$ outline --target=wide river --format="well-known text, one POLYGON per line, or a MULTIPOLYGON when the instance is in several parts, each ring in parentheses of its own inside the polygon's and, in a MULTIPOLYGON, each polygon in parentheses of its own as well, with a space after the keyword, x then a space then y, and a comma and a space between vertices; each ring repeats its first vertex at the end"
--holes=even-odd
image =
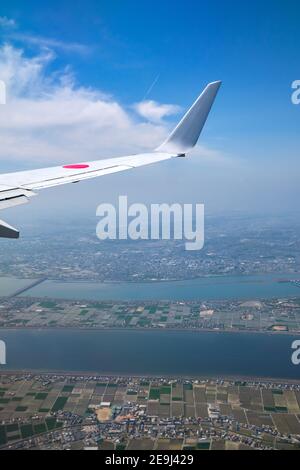
MULTIPOLYGON (((94 331, 80 330, 31 330, 0 330, 0 340, 6 341, 7 357, 7 366, 0 366, 0 371, 5 369, 92 372, 108 374, 207 376, 238 376, 300 379, 300 366, 294 366, 291 361, 293 336, 238 333, 172 331, 139 331, 117 330, 94 331)), ((152 300, 156 299, 175 300, 219 299, 250 299, 300 296, 300 288, 290 283, 281 280, 298 279, 299 275, 272 274, 268 275, 213 277, 173 282, 125 283, 72 282, 46 281, 22 294, 30 296, 94 300, 152 300)), ((0 295, 7 295, 31 283, 27 281, 0 279, 0 295)))
POLYGON ((293 365, 291 359, 292 352, 291 345, 295 337, 288 335, 267 335, 263 334, 172 331, 137 331, 119 330, 93 331, 81 330, 0 330, 0 338, 5 341, 7 353, 7 366, 0 366, 0 370, 78 371, 105 374, 191 376, 238 376, 300 379, 300 366, 293 365))
POLYGON ((300 296, 300 288, 291 283, 279 281, 300 278, 300 274, 264 274, 260 275, 234 276, 218 276, 198 278, 191 280, 136 283, 124 282, 117 283, 79 282, 45 281, 21 295, 73 299, 100 300, 181 300, 185 301, 203 299, 209 300, 228 299, 252 299, 263 298, 300 296))

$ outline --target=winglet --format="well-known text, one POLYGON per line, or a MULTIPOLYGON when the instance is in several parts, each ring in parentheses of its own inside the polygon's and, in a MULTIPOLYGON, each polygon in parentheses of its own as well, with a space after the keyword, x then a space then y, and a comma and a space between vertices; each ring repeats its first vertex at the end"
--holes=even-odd
POLYGON ((184 154, 191 150, 196 144, 207 118, 221 84, 221 81, 216 81, 207 85, 206 87, 169 136, 164 143, 155 150, 157 151, 169 153, 184 154))

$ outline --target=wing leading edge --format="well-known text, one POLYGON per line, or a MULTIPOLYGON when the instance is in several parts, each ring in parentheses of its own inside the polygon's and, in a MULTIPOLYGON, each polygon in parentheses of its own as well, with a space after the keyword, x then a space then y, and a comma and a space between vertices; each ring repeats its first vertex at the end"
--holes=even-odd
MULTIPOLYGON (((221 81, 209 83, 164 143, 153 152, 141 154, 82 163, 11 173, 0 175, 0 210, 12 207, 16 205, 27 203, 31 197, 36 195, 35 191, 60 185, 75 182, 131 169, 185 155, 189 151, 195 146, 205 123, 220 86, 221 81)), ((0 237, 13 238, 18 238, 19 234, 18 230, 0 220, 0 237)))

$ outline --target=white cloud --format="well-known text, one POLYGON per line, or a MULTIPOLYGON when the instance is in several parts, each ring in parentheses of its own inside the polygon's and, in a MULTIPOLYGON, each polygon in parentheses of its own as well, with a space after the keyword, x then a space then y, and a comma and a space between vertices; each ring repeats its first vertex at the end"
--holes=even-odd
POLYGON ((88 55, 92 51, 93 47, 85 45, 78 42, 68 42, 57 39, 49 38, 35 35, 18 31, 18 25, 14 19, 4 16, 0 16, 0 27, 5 38, 14 41, 18 41, 24 44, 36 46, 41 49, 48 49, 61 50, 67 52, 76 53, 84 55, 88 55))
POLYGON ((160 104, 155 101, 151 100, 146 100, 135 104, 134 107, 135 111, 141 116, 149 120, 150 121, 159 123, 163 118, 177 113, 180 111, 180 107, 176 105, 170 104, 160 104))
POLYGON ((9 37, 14 40, 20 41, 28 44, 37 46, 40 48, 46 48, 59 49, 67 52, 71 52, 78 53, 84 55, 88 55, 91 51, 91 47, 80 43, 74 42, 67 42, 51 38, 42 37, 24 33, 19 33, 15 32, 11 34, 10 33, 9 37))
MULTIPOLYGON (((0 157, 2 168, 20 169, 24 164, 35 167, 70 162, 83 161, 129 154, 151 150, 164 141, 169 131, 161 119, 178 111, 180 107, 148 101, 132 105, 137 113, 152 122, 144 122, 132 113, 132 106, 127 109, 112 97, 104 94, 100 90, 77 86, 73 72, 68 68, 62 71, 48 72, 56 55, 51 50, 45 50, 34 56, 28 57, 23 50, 7 44, 0 48, 0 79, 5 81, 7 90, 7 105, 0 105, 0 157)), ((197 155, 211 160, 218 159, 222 156, 201 146, 197 148, 197 155)))
POLYGON ((46 51, 41 54, 31 58, 26 58, 22 50, 14 48, 13 46, 5 44, 7 45, 0 47, 0 79, 6 83, 6 87, 11 99, 21 98, 26 96, 37 97, 49 91, 52 86, 52 82, 45 74, 45 70, 48 64, 53 60, 54 56, 51 51, 46 51))
POLYGON ((7 28, 12 28, 16 27, 16 23, 14 19, 7 18, 6 16, 0 16, 0 27, 7 28))
POLYGON ((7 83, 7 104, 0 107, 0 158, 4 161, 22 160, 43 166, 46 163, 67 161, 86 160, 136 152, 153 148, 165 138, 166 131, 163 126, 140 122, 133 119, 130 113, 115 100, 97 90, 77 86, 70 70, 47 74, 48 67, 55 56, 49 51, 27 58, 23 51, 10 45, 4 45, 0 50, 0 78, 7 83))

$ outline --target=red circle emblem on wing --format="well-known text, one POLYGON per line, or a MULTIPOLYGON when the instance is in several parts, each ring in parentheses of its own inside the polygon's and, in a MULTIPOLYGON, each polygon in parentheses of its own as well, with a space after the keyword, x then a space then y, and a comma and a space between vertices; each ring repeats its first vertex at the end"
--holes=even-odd
POLYGON ((68 169, 82 169, 89 168, 89 165, 85 164, 70 164, 72 165, 67 165, 63 166, 63 168, 68 169))

